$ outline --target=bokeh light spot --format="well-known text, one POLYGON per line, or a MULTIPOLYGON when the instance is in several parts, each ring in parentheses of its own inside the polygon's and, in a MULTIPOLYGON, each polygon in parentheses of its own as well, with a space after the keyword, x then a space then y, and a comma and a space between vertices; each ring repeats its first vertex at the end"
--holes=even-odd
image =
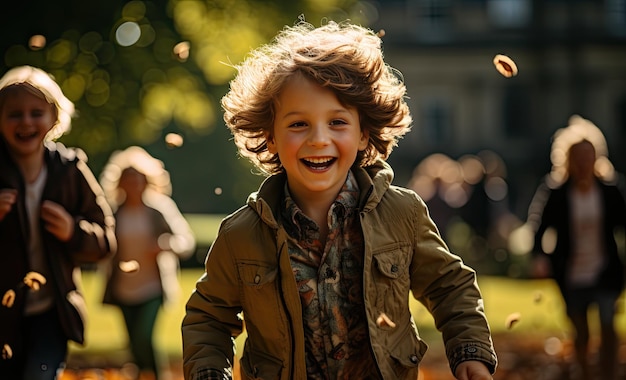
POLYGON ((151 25, 145 24, 147 25, 141 25, 140 28, 140 37, 136 44, 140 47, 145 47, 150 45, 155 41, 156 37, 156 33, 154 29, 151 25))
POLYGON ((108 83, 103 79, 95 79, 91 84, 87 92, 86 98, 89 104, 96 107, 104 105, 108 101, 110 92, 108 83))
POLYGON ((85 91, 86 84, 85 80, 83 76, 79 74, 73 74, 66 79, 62 84, 63 91, 67 97, 71 100, 75 102, 82 98, 85 91))
POLYGON ((134 44, 138 41, 141 36, 141 29, 136 22, 129 21, 123 23, 116 29, 115 36, 116 40, 118 44, 125 47, 130 46, 134 44))
POLYGON ((44 48, 46 44, 46 38, 42 35, 33 35, 29 40, 29 45, 30 49, 35 51, 44 48))
POLYGON ((555 337, 551 337, 547 339, 546 339, 544 343, 544 349, 547 354, 553 356, 558 355, 563 349, 563 344, 559 338, 555 337))
POLYGON ((52 44, 50 48, 47 52, 47 59, 49 63, 53 66, 59 67, 63 66, 69 62, 74 58, 76 49, 76 45, 68 40, 61 39, 56 41, 52 44))
POLYGON ((124 7, 122 12, 122 16, 129 19, 137 20, 141 20, 145 15, 146 10, 146 6, 143 1, 129 1, 124 7))
POLYGON ((506 198, 508 191, 508 186, 505 180, 501 177, 493 177, 488 179, 485 185, 485 191, 487 195, 491 200, 496 201, 500 201, 506 198))
POLYGON ((88 53, 96 52, 102 45, 103 41, 102 37, 99 33, 93 32, 88 32, 80 38, 78 45, 80 50, 83 52, 88 53))

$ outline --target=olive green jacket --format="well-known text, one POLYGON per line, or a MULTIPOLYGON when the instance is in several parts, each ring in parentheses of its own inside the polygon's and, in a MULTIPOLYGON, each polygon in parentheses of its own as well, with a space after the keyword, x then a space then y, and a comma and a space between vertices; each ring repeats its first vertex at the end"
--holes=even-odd
MULTIPOLYGON (((496 357, 474 271, 464 265, 459 257, 450 253, 429 216, 425 204, 413 191, 391 185, 393 172, 387 163, 381 161, 367 168, 353 168, 360 190, 360 218, 365 244, 364 275, 364 295, 372 349, 383 379, 417 379, 418 367, 427 347, 420 338, 409 308, 410 293, 430 310, 442 335, 452 371, 464 360, 481 360, 494 372, 496 365, 496 357), (383 312, 393 323, 381 324, 376 321, 383 312)), ((248 204, 224 219, 206 260, 206 271, 198 281, 187 303, 182 326, 184 373, 187 380, 220 378, 200 374, 209 370, 226 374, 232 369, 234 357, 234 339, 242 332, 244 319, 247 337, 240 363, 242 379, 306 379, 305 348, 301 303, 289 260, 286 232, 275 217, 282 204, 285 175, 274 175, 265 180, 258 192, 251 194, 248 204)))

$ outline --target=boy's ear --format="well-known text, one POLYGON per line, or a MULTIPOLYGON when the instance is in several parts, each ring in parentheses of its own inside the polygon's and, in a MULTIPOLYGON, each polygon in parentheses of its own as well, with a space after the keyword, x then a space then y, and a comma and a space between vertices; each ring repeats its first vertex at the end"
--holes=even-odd
POLYGON ((362 130, 358 148, 359 151, 362 151, 366 149, 369 143, 369 131, 367 130, 362 130))
POLYGON ((264 132, 264 133, 267 144, 268 150, 270 153, 275 154, 277 153, 276 144, 275 144, 273 136, 268 132, 264 132))

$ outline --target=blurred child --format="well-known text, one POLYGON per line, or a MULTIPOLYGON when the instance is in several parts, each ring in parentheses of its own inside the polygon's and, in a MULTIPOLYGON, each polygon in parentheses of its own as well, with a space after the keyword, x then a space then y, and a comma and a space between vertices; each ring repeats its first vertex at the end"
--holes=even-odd
POLYGON ((490 379, 496 367, 496 358, 475 273, 447 249, 430 217, 423 201, 412 191, 392 185, 393 169, 385 162, 399 138, 409 130, 411 119, 405 99, 406 88, 397 75, 383 60, 380 38, 370 30, 348 23, 330 22, 316 29, 303 21, 280 32, 273 42, 254 51, 239 67, 228 94, 222 99, 227 126, 231 129, 239 150, 269 176, 242 208, 224 220, 206 259, 205 271, 188 301, 182 328, 185 379, 230 379, 234 360, 233 339, 242 332, 244 320, 247 337, 240 363, 242 379, 415 379, 427 346, 419 337, 408 303, 411 294, 428 308, 442 333, 451 370, 458 379, 490 379))
POLYGON ((164 301, 173 301, 179 293, 178 271, 179 267, 178 256, 187 257, 195 251, 195 239, 189 225, 170 196, 171 192, 170 178, 161 161, 153 157, 140 147, 132 146, 124 150, 113 153, 101 174, 101 184, 115 212, 118 247, 117 255, 107 264, 107 280, 104 302, 118 306, 123 315, 128 335, 131 352, 143 379, 159 378, 160 367, 153 342, 153 333, 158 314, 164 301))
POLYGON ((0 240, 2 244, 0 259, 0 294, 3 298, 0 308, 0 344, 3 348, 0 370, 3 379, 54 379, 67 354, 67 341, 71 340, 82 344, 84 340, 84 302, 75 281, 81 264, 94 263, 112 253, 115 249, 114 220, 101 188, 86 163, 86 157, 81 150, 67 148, 53 141, 69 130, 74 107, 51 76, 37 67, 23 66, 10 69, 0 80, 0 240))
POLYGON ((529 220, 535 233, 533 250, 536 277, 553 277, 560 290, 566 307, 566 313, 572 324, 577 376, 572 378, 594 379, 595 366, 589 359, 591 349, 591 327, 588 316, 593 305, 597 310, 600 324, 600 340, 597 371, 603 380, 618 380, 619 337, 615 327, 616 304, 624 288, 625 273, 623 261, 620 257, 618 245, 624 245, 624 240, 616 241, 617 231, 626 229, 626 203, 623 190, 618 184, 621 175, 615 171, 608 158, 608 150, 604 135, 594 124, 576 114, 570 118, 568 127, 560 129, 554 135, 551 156, 553 167, 539 187, 529 208, 529 220))

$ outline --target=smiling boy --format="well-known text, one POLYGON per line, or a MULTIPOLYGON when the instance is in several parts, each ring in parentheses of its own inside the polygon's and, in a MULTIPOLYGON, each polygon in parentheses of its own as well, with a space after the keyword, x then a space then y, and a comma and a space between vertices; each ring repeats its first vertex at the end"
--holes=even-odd
POLYGON ((205 271, 189 299, 182 325, 184 371, 186 380, 231 378, 234 357, 233 339, 242 332, 244 320, 247 337, 240 363, 242 379, 417 379, 419 364, 426 350, 411 315, 408 300, 411 294, 428 308, 442 332, 452 372, 461 380, 490 380, 497 362, 474 271, 464 265, 459 257, 449 252, 420 197, 410 190, 392 185, 393 171, 385 161, 400 137, 409 131, 411 121, 403 84, 383 59, 379 37, 369 30, 349 23, 329 23, 318 28, 303 22, 281 31, 273 42, 256 50, 238 67, 238 73, 222 102, 227 126, 231 129, 240 152, 269 175, 258 191, 250 195, 246 206, 224 219, 206 260, 205 271))

